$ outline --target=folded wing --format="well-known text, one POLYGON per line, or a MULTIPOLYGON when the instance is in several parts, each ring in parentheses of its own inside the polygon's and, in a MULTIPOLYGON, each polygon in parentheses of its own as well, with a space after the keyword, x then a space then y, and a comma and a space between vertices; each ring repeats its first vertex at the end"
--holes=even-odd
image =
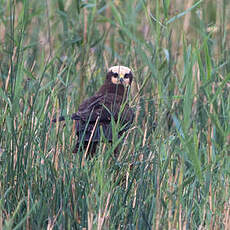
POLYGON ((99 142, 101 135, 101 131, 103 131, 103 135, 107 138, 108 141, 112 141, 112 126, 111 121, 113 118, 116 123, 119 119, 122 128, 119 133, 120 135, 129 128, 133 121, 134 115, 133 111, 127 104, 123 104, 122 97, 117 96, 113 94, 107 94, 105 95, 97 94, 91 97, 84 101, 79 107, 78 111, 72 115, 72 119, 76 121, 76 133, 78 137, 78 142, 82 141, 83 142, 88 142, 92 134, 93 128, 94 130, 91 142, 99 142), (98 121, 96 125, 97 118, 98 121))

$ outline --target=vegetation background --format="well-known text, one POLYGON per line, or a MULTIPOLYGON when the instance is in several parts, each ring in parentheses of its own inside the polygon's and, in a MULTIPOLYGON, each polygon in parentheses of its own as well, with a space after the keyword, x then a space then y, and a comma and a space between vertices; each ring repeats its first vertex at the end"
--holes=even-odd
POLYGON ((230 2, 226 0, 132 0, 121 1, 89 0, 0 0, 0 189, 0 229, 230 229, 230 200, 229 185, 230 163, 229 159, 230 149, 230 2), (75 138, 73 121, 67 119, 66 126, 51 124, 51 120, 56 113, 66 115, 75 112, 83 98, 90 96, 102 85, 107 68, 118 63, 133 68, 135 79, 130 98, 131 103, 136 115, 135 122, 127 134, 118 158, 113 160, 112 150, 116 144, 111 147, 102 142, 94 159, 86 161, 82 164, 82 153, 72 154, 75 138))

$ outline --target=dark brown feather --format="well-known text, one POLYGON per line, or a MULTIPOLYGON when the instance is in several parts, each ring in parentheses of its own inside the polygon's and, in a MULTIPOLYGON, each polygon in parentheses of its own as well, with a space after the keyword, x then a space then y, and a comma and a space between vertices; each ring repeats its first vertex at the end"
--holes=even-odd
MULTIPOLYGON (((82 102, 78 109, 76 113, 72 114, 71 118, 76 121, 76 134, 78 138, 76 145, 73 151, 74 153, 79 151, 79 147, 82 146, 85 150, 90 143, 89 153, 88 153, 92 155, 95 153, 97 144, 100 140, 102 135, 111 143, 113 139, 112 126, 112 120, 114 120, 117 124, 118 120, 121 128, 117 134, 119 138, 124 132, 128 130, 133 121, 134 117, 134 112, 129 106, 127 102, 127 97, 128 89, 132 82, 132 78, 133 78, 131 70, 127 73, 125 73, 125 80, 119 78, 120 83, 114 85, 114 76, 118 77, 117 73, 113 71, 113 66, 112 70, 107 73, 105 82, 94 96, 90 97, 82 102), (124 87, 123 81, 126 82, 124 87)), ((57 119, 61 121, 66 119, 62 116, 57 119)), ((116 66, 115 65, 115 69, 120 69, 120 67, 116 66)), ((58 120, 53 118, 53 123, 58 120)), ((125 71, 130 68, 125 67, 125 71)), ((117 78, 115 78, 117 83, 117 78)))
POLYGON ((91 138, 91 147, 92 145, 91 154, 96 150, 96 144, 100 141, 101 135, 101 130, 103 130, 103 134, 110 143, 112 140, 112 128, 111 121, 113 118, 116 123, 120 119, 120 123, 123 128, 118 134, 120 136, 129 128, 132 123, 134 118, 134 114, 132 109, 128 105, 126 100, 127 96, 127 90, 122 84, 116 85, 111 83, 110 74, 109 72, 107 75, 106 81, 95 95, 83 101, 76 113, 72 115, 72 119, 76 121, 76 132, 78 139, 76 146, 73 152, 78 152, 80 143, 85 149, 90 139, 91 138), (91 135, 97 119, 99 119, 92 138, 91 135), (122 108, 122 111, 119 109, 122 108))

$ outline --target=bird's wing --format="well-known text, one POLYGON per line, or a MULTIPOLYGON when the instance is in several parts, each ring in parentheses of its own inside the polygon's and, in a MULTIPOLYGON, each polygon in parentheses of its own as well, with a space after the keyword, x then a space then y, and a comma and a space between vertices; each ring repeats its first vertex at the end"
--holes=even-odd
POLYGON ((91 136, 91 132, 94 128, 96 121, 99 117, 95 131, 93 139, 100 140, 100 127, 102 127, 107 139, 111 139, 112 130, 111 125, 111 116, 116 122, 120 115, 120 121, 123 128, 120 133, 122 133, 128 129, 133 122, 134 114, 131 108, 126 104, 120 114, 120 109, 122 102, 122 98, 113 94, 108 94, 104 95, 98 94, 87 99, 80 105, 78 111, 72 115, 72 119, 76 121, 76 132, 78 136, 84 135, 84 140, 88 140, 91 136))
POLYGON ((83 101, 83 102, 79 107, 78 111, 72 115, 72 119, 75 120, 81 120, 87 122, 87 121, 91 122, 95 122, 99 116, 100 122, 105 121, 103 122, 108 122, 111 120, 111 116, 113 116, 116 121, 119 113, 120 107, 122 100, 122 98, 113 94, 107 94, 105 95, 101 94, 97 94, 93 96, 83 101))
POLYGON ((74 120, 81 120, 87 122, 90 118, 90 122, 92 122, 96 121, 97 117, 100 115, 99 112, 101 106, 100 105, 104 98, 104 96, 100 94, 98 94, 91 97, 90 97, 82 102, 82 103, 79 107, 78 111, 76 113, 72 114, 72 117, 70 117, 74 120))

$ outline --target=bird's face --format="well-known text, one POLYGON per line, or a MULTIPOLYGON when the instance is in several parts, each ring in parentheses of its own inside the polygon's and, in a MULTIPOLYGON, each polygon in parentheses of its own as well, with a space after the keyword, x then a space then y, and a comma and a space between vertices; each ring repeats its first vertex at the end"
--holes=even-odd
POLYGON ((111 81, 113 84, 117 85, 121 84, 125 86, 126 87, 130 85, 131 85, 133 77, 131 69, 127 68, 129 67, 121 66, 114 66, 110 68, 107 74, 107 79, 111 81))

